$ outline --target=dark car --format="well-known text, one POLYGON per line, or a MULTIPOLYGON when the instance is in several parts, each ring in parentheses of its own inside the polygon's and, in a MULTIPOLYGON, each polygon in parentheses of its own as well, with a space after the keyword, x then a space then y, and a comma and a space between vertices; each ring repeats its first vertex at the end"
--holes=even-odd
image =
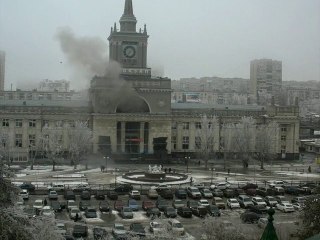
POLYGON ((295 195, 299 195, 300 191, 299 192, 299 187, 295 186, 284 186, 285 192, 286 194, 295 195))
POLYGON ((211 216, 215 216, 216 217, 221 216, 221 214, 220 210, 217 206, 213 205, 210 205, 206 207, 209 215, 211 216))
POLYGON ((102 228, 96 227, 95 228, 94 226, 93 231, 94 240, 101 240, 106 239, 107 235, 108 235, 106 230, 102 228))
POLYGON ((118 198, 118 194, 114 191, 112 190, 107 192, 107 197, 111 200, 117 200, 118 198))
POLYGON ((108 201, 101 201, 99 204, 99 208, 100 212, 109 212, 110 210, 110 206, 108 201))
POLYGON ((255 196, 256 194, 256 189, 254 188, 250 188, 245 190, 246 195, 251 196, 255 196))
POLYGON ((62 210, 62 208, 60 202, 56 200, 57 201, 50 201, 50 204, 52 208, 55 212, 61 212, 62 210))
POLYGON ((196 216, 203 218, 207 215, 208 212, 206 207, 204 206, 198 206, 197 208, 193 208, 191 209, 193 214, 196 216))
POLYGON ((101 191, 96 191, 95 196, 96 199, 99 200, 105 200, 105 193, 101 191))
POLYGON ((192 210, 188 207, 180 207, 182 208, 178 208, 177 212, 179 216, 180 215, 182 217, 191 218, 192 216, 192 210))
POLYGON ((75 238, 73 236, 69 235, 64 235, 63 238, 64 236, 64 240, 75 240, 75 238))
POLYGON ((252 212, 248 211, 243 213, 240 215, 241 220, 245 223, 255 223, 260 219, 260 215, 259 214, 252 212))
POLYGON ((161 215, 161 213, 159 209, 155 207, 153 208, 148 208, 146 212, 147 217, 154 216, 160 217, 161 215))
POLYGON ((156 202, 156 204, 157 208, 161 211, 164 211, 165 208, 169 206, 169 204, 166 200, 162 199, 158 199, 156 202))
POLYGON ((79 208, 81 211, 85 211, 87 208, 91 206, 91 202, 86 200, 81 200, 79 203, 79 208))
POLYGON ((219 189, 215 189, 211 191, 213 192, 212 193, 214 197, 223 197, 223 191, 219 189))
POLYGON ((190 200, 188 201, 187 202, 187 207, 191 208, 190 209, 198 207, 198 201, 190 200))
POLYGON ((159 194, 162 198, 167 199, 173 199, 173 193, 171 189, 164 189, 160 191, 159 190, 159 194))
POLYGON ((121 184, 123 185, 116 186, 114 189, 114 190, 118 195, 121 194, 127 194, 134 189, 133 188, 130 184, 121 184))
POLYGON ((69 190, 65 192, 64 197, 66 200, 75 200, 76 198, 75 193, 71 190, 69 190))
POLYGON ((85 212, 85 217, 88 218, 97 218, 97 214, 96 209, 92 208, 87 208, 87 210, 85 212))
POLYGON ((132 223, 130 226, 130 230, 133 235, 136 235, 142 237, 146 236, 146 233, 144 228, 142 224, 140 223, 132 223))
POLYGON ((33 184, 29 183, 24 183, 19 186, 21 189, 25 189, 29 191, 34 191, 35 190, 35 186, 33 184))
POLYGON ((310 195, 312 193, 312 189, 309 187, 305 187, 307 186, 303 187, 300 187, 299 189, 299 193, 305 195, 310 195))
POLYGON ((90 200, 91 199, 91 195, 90 191, 82 191, 80 197, 82 200, 90 200))
POLYGON ((124 205, 123 201, 121 200, 116 200, 114 203, 114 209, 118 211, 122 211, 121 210, 124 205))
POLYGON ((143 210, 147 210, 147 209, 156 207, 155 203, 152 201, 148 200, 144 200, 142 203, 142 206, 143 210))
POLYGON ((164 210, 164 215, 169 218, 175 218, 177 215, 176 209, 172 207, 166 207, 164 210))
POLYGON ((235 196, 239 197, 237 196, 241 195, 245 195, 245 191, 243 189, 239 188, 238 188, 234 190, 235 194, 235 196))
POLYGON ((275 192, 273 188, 261 187, 256 189, 256 194, 263 197, 270 196, 276 195, 275 194, 275 192))
POLYGON ((88 236, 88 227, 83 225, 74 225, 72 235, 77 238, 86 237, 88 236))
POLYGON ((267 212, 267 208, 265 206, 261 205, 255 205, 253 206, 247 206, 249 207, 245 210, 248 212, 253 212, 261 216, 262 215, 266 212, 267 212))
POLYGON ((232 198, 235 197, 235 193, 233 189, 227 189, 223 191, 224 197, 228 198, 232 198))
POLYGON ((259 187, 255 184, 251 183, 247 183, 246 185, 242 187, 243 190, 252 189, 256 189, 259 187))
POLYGON ((175 197, 181 199, 186 199, 187 197, 187 193, 185 189, 177 189, 175 192, 175 197))

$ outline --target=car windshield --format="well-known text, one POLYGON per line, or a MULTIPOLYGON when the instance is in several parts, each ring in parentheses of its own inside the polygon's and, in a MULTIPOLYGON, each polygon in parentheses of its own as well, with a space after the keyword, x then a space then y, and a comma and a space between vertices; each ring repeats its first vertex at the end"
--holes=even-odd
POLYGON ((36 206, 42 206, 42 202, 39 201, 38 203, 37 201, 33 204, 36 206))
POLYGON ((238 203, 238 201, 234 199, 231 199, 230 202, 233 203, 238 203))
POLYGON ((175 200, 175 204, 182 204, 183 203, 182 200, 175 200))
POLYGON ((210 208, 212 210, 216 210, 219 209, 215 206, 211 205, 210 208))
POLYGON ((251 199, 249 198, 244 198, 243 201, 246 202, 251 202, 251 199))
POLYGON ((183 227, 181 223, 179 222, 177 223, 173 223, 173 227, 178 228, 182 228, 183 227))
POLYGON ((43 212, 48 213, 52 211, 50 208, 46 208, 48 209, 43 209, 43 212))
POLYGON ((160 223, 154 223, 152 224, 153 228, 161 228, 162 227, 160 223))
POLYGON ((69 208, 71 206, 76 206, 76 203, 74 202, 69 202, 68 204, 69 208))
POLYGON ((192 187, 191 192, 198 192, 198 189, 193 189, 192 187))
POLYGON ((115 229, 120 230, 125 230, 123 225, 115 225, 115 229))
POLYGON ((257 202, 264 202, 263 199, 258 199, 260 198, 256 199, 257 202))
POLYGON ((131 208, 129 207, 124 207, 123 210, 125 212, 132 212, 131 208))
POLYGON ((210 190, 206 189, 204 189, 203 192, 206 193, 211 193, 210 190))

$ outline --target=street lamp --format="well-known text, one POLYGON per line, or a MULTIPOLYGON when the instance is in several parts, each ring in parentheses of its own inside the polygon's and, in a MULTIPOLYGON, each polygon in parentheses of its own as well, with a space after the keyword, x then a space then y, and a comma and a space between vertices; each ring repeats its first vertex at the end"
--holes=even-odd
POLYGON ((188 156, 185 156, 186 166, 186 171, 188 174, 188 163, 189 165, 190 156, 186 157, 188 156))
POLYGON ((213 178, 213 171, 215 171, 215 168, 213 168, 213 164, 212 163, 211 172, 211 184, 212 186, 213 178))
POLYGON ((105 167, 107 173, 107 169, 109 158, 109 156, 103 158, 106 160, 106 166, 105 167))

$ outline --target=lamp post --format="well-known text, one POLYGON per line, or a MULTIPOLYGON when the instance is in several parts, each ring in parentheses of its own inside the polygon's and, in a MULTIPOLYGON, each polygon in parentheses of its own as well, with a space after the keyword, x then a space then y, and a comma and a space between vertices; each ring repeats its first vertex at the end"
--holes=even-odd
POLYGON ((186 166, 186 171, 188 174, 188 163, 189 165, 190 156, 186 157, 188 156, 185 156, 186 166))
POLYGON ((107 169, 109 158, 109 156, 105 156, 104 158, 106 161, 106 166, 105 167, 107 173, 107 169))
POLYGON ((213 165, 212 163, 211 172, 211 184, 212 186, 213 178, 213 171, 215 171, 214 167, 213 169, 213 165))

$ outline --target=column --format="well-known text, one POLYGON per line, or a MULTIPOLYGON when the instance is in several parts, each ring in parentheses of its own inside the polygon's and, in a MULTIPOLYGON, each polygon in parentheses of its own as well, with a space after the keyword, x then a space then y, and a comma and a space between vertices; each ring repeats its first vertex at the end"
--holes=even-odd
POLYGON ((140 122, 140 138, 139 136, 140 140, 140 143, 139 150, 140 148, 139 152, 142 153, 144 152, 144 130, 145 124, 144 122, 140 122))
POLYGON ((125 142, 126 144, 125 137, 125 122, 121 122, 121 152, 124 153, 125 151, 125 142))

